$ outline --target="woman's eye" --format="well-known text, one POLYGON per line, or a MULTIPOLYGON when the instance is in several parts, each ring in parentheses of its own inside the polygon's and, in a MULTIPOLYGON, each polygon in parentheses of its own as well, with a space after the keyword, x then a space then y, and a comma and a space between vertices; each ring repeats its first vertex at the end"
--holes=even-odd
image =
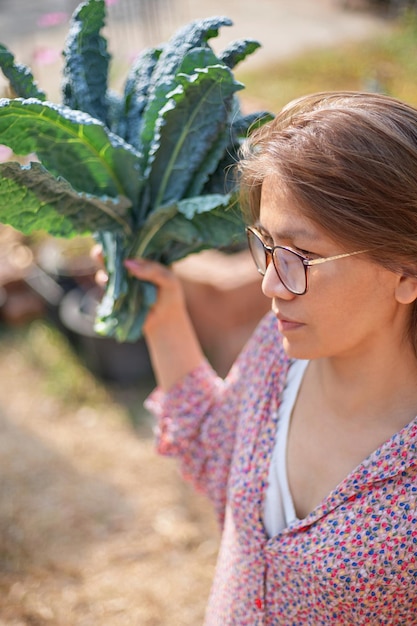
POLYGON ((321 257, 317 254, 310 251, 298 248, 295 248, 301 255, 305 257, 309 260, 313 260, 321 257))
POLYGON ((304 256, 309 257, 309 258, 315 256, 312 252, 301 248, 295 247, 294 249, 299 253, 304 256))

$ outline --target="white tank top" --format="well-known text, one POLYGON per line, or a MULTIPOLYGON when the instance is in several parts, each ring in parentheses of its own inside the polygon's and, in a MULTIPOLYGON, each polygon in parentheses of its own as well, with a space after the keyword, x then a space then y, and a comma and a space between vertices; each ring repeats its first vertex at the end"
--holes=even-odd
POLYGON ((295 520, 297 519, 291 494, 288 483, 286 461, 287 442, 290 419, 307 364, 309 360, 296 360, 291 363, 278 414, 278 423, 275 443, 270 466, 268 483, 264 505, 263 520, 266 531, 269 537, 273 537, 295 520))

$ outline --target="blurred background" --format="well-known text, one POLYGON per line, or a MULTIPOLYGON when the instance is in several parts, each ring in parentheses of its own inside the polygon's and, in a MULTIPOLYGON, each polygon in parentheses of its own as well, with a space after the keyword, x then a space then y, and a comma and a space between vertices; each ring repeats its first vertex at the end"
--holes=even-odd
MULTIPOLYGON (((95 308, 100 296, 94 278, 96 267, 90 256, 91 239, 57 240, 38 232, 28 238, 0 223, 0 625, 108 626, 195 626, 201 623, 217 554, 218 532, 210 507, 181 480, 172 461, 157 457, 153 449, 153 422, 141 404, 155 384, 145 343, 123 344, 97 337, 92 330, 95 308)), ((416 105, 417 33, 416 2, 403 0, 204 0, 107 0, 106 36, 112 56, 111 81, 114 90, 122 89, 128 67, 143 48, 167 40, 177 28, 194 19, 224 14, 235 22, 211 42, 215 50, 238 38, 255 38, 263 46, 234 71, 246 88, 239 93, 244 111, 276 110, 294 97, 326 89, 361 89, 384 92, 416 105)), ((269 305, 260 292, 259 278, 245 250, 226 255, 211 251, 190 257, 175 265, 184 285, 190 314, 209 360, 223 376, 269 305)), ((52 102, 60 102, 62 54, 70 18, 78 3, 72 0, 0 0, 0 41, 14 53, 16 60, 29 66, 52 102)), ((0 138, 0 161, 14 158, 0 138)), ((0 96, 9 96, 8 85, 0 71, 0 96)))

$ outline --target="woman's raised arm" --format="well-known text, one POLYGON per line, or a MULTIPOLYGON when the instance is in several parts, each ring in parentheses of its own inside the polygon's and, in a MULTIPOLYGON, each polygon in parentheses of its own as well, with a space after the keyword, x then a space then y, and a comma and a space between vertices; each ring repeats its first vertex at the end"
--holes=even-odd
POLYGON ((155 284, 158 291, 157 301, 150 311, 144 323, 143 330, 158 385, 165 391, 200 364, 205 358, 188 313, 181 283, 179 279, 172 270, 156 262, 135 259, 125 261, 125 266, 132 276, 155 284))

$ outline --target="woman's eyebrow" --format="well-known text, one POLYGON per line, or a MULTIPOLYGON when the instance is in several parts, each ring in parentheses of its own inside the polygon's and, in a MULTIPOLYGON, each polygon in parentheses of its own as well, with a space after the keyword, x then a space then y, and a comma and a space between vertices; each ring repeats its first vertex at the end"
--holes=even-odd
POLYGON ((258 221, 255 225, 262 232, 267 234, 275 239, 292 240, 299 238, 301 238, 304 240, 318 241, 320 236, 316 233, 304 228, 295 228, 278 231, 279 230, 271 232, 267 229, 258 221))

